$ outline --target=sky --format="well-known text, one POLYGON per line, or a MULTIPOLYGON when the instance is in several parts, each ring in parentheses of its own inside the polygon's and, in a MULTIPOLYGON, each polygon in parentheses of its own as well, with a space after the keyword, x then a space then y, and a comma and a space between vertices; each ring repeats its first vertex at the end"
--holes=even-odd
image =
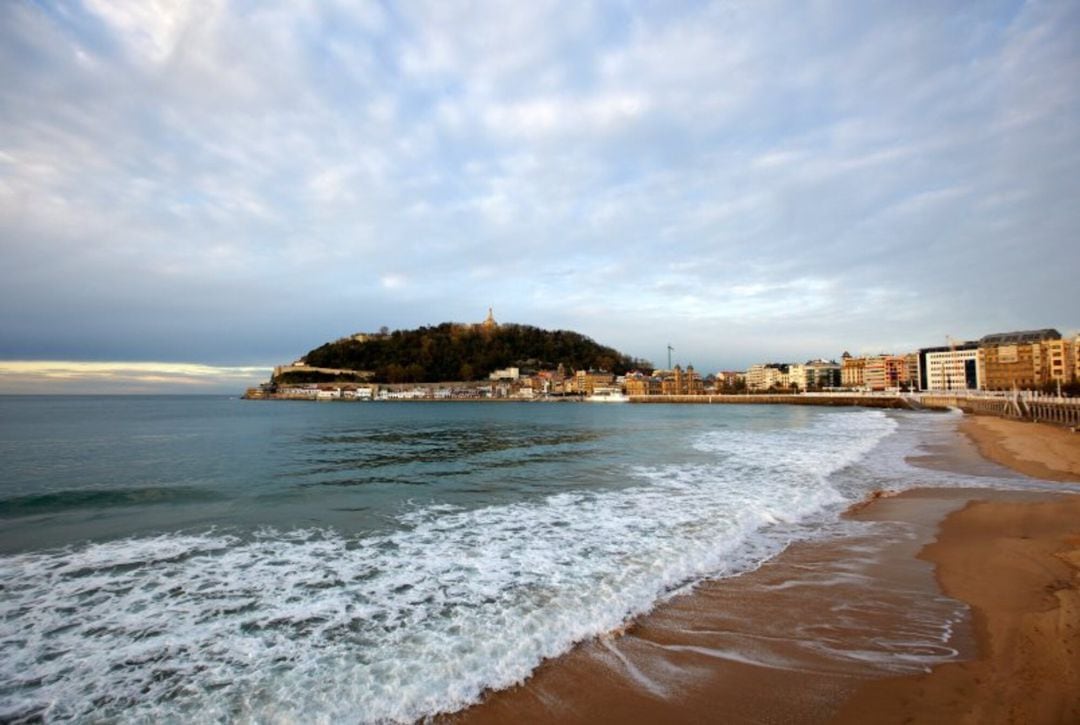
POLYGON ((671 343, 675 361, 709 371, 854 353, 901 352, 1004 330, 1055 327, 1068 335, 1080 326, 1080 2, 545 2, 409 2, 105 0, 8 1, 0 12, 0 392, 234 392, 328 340, 359 331, 483 320, 490 305, 499 321, 573 330, 662 366, 671 343))

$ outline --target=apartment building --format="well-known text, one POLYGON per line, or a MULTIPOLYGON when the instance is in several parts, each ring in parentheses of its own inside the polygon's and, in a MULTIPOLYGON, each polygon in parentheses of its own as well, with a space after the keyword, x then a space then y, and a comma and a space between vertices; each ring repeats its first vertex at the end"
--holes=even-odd
POLYGON ((901 379, 901 386, 905 387, 910 390, 918 389, 919 371, 919 362, 918 353, 909 353, 904 356, 904 367, 901 379))
POLYGON ((986 335, 977 342, 982 352, 980 364, 980 374, 983 387, 988 390, 1037 389, 1045 383, 1058 379, 1067 382, 1064 378, 1070 347, 1057 330, 1049 329, 1018 331, 986 335), (1051 365, 1052 360, 1058 364, 1056 368, 1051 365), (1053 375, 1062 376, 1056 379, 1053 375))
POLYGON ((1074 363, 1073 380, 1080 383, 1080 334, 1077 334, 1073 341, 1073 355, 1074 363))
POLYGON ((865 358, 863 370, 863 386, 872 391, 881 391, 899 388, 905 374, 906 362, 904 356, 888 355, 879 355, 865 358))
POLYGON ((781 363, 753 364, 747 371, 746 375, 747 387, 751 390, 767 390, 774 387, 785 388, 790 387, 790 365, 781 363))
POLYGON ((1046 340, 1041 343, 1042 351, 1043 375, 1045 382, 1065 384, 1072 382, 1076 377, 1075 373, 1077 349, 1073 340, 1065 338, 1056 340, 1046 340))
POLYGON ((716 374, 716 382, 719 388, 730 390, 737 388, 746 383, 746 373, 741 371, 721 371, 716 374))
POLYGON ((841 361, 841 383, 843 387, 850 388, 862 388, 865 384, 865 377, 866 357, 854 357, 845 351, 842 356, 841 361))
POLYGON ((790 385, 804 391, 814 389, 839 387, 841 383, 841 365, 833 361, 820 359, 808 361, 802 364, 794 364, 789 366, 788 380, 790 385))

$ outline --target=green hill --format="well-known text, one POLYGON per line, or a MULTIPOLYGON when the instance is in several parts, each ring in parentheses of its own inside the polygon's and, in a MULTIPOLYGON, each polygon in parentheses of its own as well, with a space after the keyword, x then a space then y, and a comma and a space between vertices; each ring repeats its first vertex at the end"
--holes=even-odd
MULTIPOLYGON (((325 344, 307 353, 303 359, 309 366, 373 372, 375 382, 440 382, 484 379, 494 370, 512 366, 527 370, 554 369, 561 364, 568 373, 580 369, 597 369, 619 374, 635 368, 652 368, 647 362, 634 359, 576 332, 560 330, 550 331, 526 325, 508 324, 493 326, 444 323, 437 326, 356 336, 325 344)), ((291 372, 277 382, 305 382, 308 374, 291 372)))

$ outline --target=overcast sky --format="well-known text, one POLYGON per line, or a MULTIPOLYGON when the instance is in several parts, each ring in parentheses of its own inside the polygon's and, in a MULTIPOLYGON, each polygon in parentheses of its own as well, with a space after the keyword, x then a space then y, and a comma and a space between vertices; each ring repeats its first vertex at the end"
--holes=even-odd
MULTIPOLYGON (((0 5, 0 356, 0 390, 78 389, 79 375, 108 375, 92 365, 38 380, 21 360, 194 363, 195 389, 227 386, 353 331, 482 320, 491 304, 498 320, 577 330, 633 355, 664 363, 669 341, 677 360, 711 372, 766 361, 910 349, 1010 329, 1052 326, 1071 333, 1080 323, 1080 2, 541 2, 207 2, 104 0, 35 3, 7 0, 0 5)), ((130 365, 108 383, 118 389, 141 370, 143 389, 174 389, 169 381, 130 365)))

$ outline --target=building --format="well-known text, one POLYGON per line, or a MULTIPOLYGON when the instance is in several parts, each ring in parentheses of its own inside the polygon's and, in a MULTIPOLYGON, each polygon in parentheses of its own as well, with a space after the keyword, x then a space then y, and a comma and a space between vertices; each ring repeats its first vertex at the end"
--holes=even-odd
POLYGON ((788 366, 788 382, 789 386, 802 391, 808 390, 808 384, 809 372, 806 365, 795 363, 788 366))
POLYGON ((774 388, 790 388, 790 365, 781 363, 754 364, 747 370, 746 377, 747 388, 751 390, 768 390, 774 388))
POLYGON ((1073 341, 1073 349, 1074 367, 1073 378, 1074 382, 1080 383, 1080 334, 1077 334, 1073 341))
POLYGON ((658 374, 660 381, 661 393, 665 395, 698 395, 704 393, 704 381, 699 375, 690 364, 684 372, 680 365, 676 365, 671 371, 655 371, 654 375, 658 374))
POLYGON ((841 383, 842 371, 841 365, 833 361, 827 361, 822 359, 808 361, 803 364, 789 366, 789 384, 795 386, 804 391, 839 387, 841 383))
POLYGON ((597 386, 610 386, 614 381, 615 375, 601 371, 592 371, 578 370, 571 379, 567 380, 567 384, 564 389, 569 393, 574 393, 584 395, 593 395, 597 386))
POLYGON ((520 377, 520 371, 518 367, 507 367, 509 368, 495 370, 489 374, 489 379, 493 381, 517 381, 520 377))
POLYGON ((1053 380, 1053 375, 1058 375, 1065 383, 1064 376, 1070 347, 1057 330, 1047 328, 1039 330, 1019 331, 986 335, 977 342, 983 354, 980 365, 981 381, 986 390, 1036 389, 1053 380), (1051 358, 1060 363, 1056 369, 1051 366, 1051 358))
POLYGON ((845 351, 842 356, 841 365, 841 386, 847 388, 863 388, 865 383, 864 375, 866 363, 866 357, 854 357, 845 351))
POLYGON ((745 372, 739 371, 721 371, 716 374, 716 383, 719 389, 726 391, 734 391, 746 388, 746 376, 745 372))
POLYGON ((918 353, 918 384, 920 389, 926 391, 946 391, 983 389, 984 379, 982 371, 982 350, 977 342, 966 342, 950 346, 936 347, 920 349, 918 353))
POLYGON ((1064 385, 1072 382, 1077 378, 1075 373, 1077 349, 1073 340, 1065 339, 1048 340, 1041 342, 1043 368, 1042 375, 1045 383, 1064 385))
POLYGON ((633 396, 660 395, 662 390, 660 378, 638 372, 629 373, 625 376, 624 387, 626 395, 633 396))
POLYGON ((901 379, 901 387, 910 390, 915 390, 919 389, 919 358, 918 353, 908 353, 904 355, 904 367, 901 379))
POLYGON ((865 358, 863 370, 863 387, 873 391, 881 391, 899 388, 903 377, 906 366, 904 357, 893 355, 879 355, 865 358))

